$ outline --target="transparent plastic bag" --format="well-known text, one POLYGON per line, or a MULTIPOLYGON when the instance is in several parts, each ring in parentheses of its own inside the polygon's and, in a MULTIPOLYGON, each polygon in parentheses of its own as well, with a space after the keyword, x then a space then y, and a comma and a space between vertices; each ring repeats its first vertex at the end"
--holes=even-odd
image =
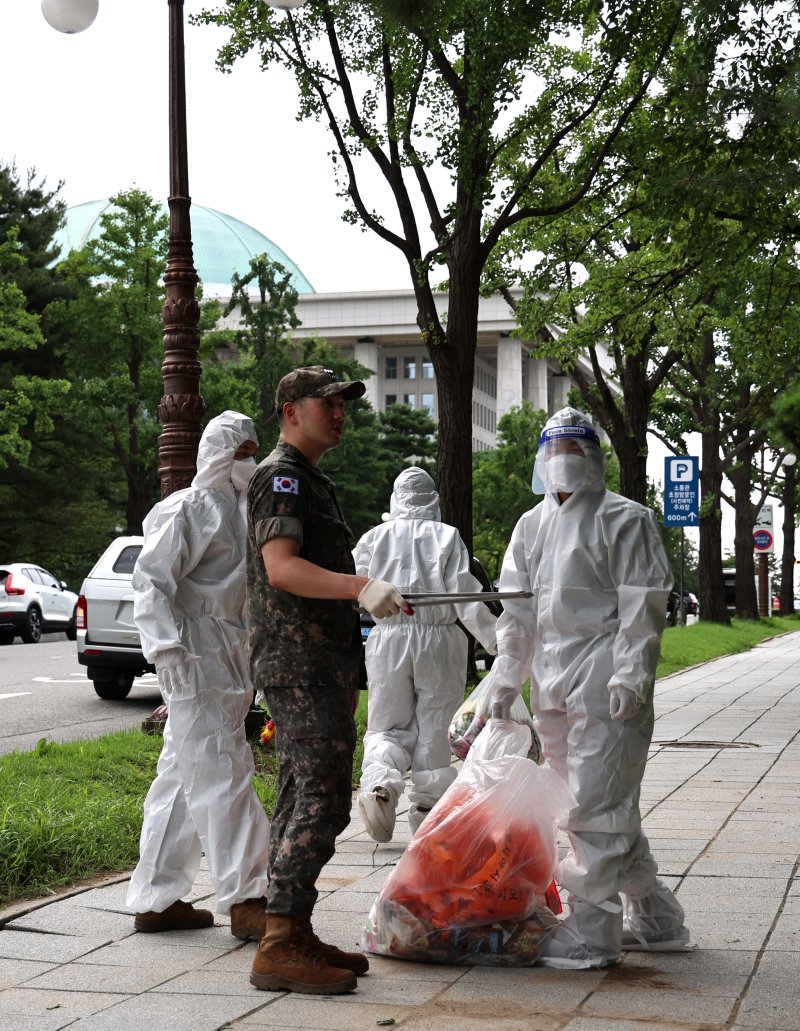
POLYGON ((362 935, 362 946, 368 952, 417 960, 461 964, 531 965, 537 959, 540 947, 554 925, 561 905, 553 879, 557 862, 557 825, 571 805, 569 790, 558 775, 518 754, 529 747, 529 729, 515 724, 490 720, 485 739, 468 759, 458 777, 424 821, 370 910, 362 935))
MULTIPOLYGON (((459 708, 451 721, 448 733, 451 752, 458 759, 465 759, 475 741, 490 719, 493 689, 493 678, 491 670, 480 682, 459 708)), ((510 713, 511 720, 530 729, 531 737, 527 757, 539 766, 544 761, 541 746, 536 729, 536 722, 521 694, 513 703, 510 713)))

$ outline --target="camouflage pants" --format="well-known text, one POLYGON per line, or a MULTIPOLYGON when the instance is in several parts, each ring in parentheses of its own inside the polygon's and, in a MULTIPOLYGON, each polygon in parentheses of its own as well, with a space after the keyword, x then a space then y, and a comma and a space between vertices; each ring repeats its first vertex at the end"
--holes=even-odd
POLYGON ((355 723, 352 712, 352 689, 328 684, 314 687, 281 687, 265 689, 266 702, 276 725, 276 743, 280 766, 277 800, 270 833, 269 887, 267 894, 267 911, 280 915, 310 916, 318 895, 315 885, 323 866, 334 854, 336 837, 349 824, 352 792, 352 765, 356 739, 355 723))

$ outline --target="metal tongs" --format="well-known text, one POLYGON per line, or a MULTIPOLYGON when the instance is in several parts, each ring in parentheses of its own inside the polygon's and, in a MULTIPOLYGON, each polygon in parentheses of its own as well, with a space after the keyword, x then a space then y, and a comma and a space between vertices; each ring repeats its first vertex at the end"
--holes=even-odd
POLYGON ((519 591, 472 592, 434 593, 406 594, 402 596, 413 606, 468 603, 478 601, 482 602, 493 601, 502 601, 510 599, 530 598, 533 592, 521 590, 519 591))

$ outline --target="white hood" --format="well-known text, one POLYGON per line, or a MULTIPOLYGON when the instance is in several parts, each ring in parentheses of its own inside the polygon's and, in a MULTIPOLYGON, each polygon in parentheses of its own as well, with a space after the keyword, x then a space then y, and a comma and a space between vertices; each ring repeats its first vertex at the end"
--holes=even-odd
POLYGON ((227 410, 211 420, 206 427, 199 443, 197 459, 197 471, 192 483, 192 487, 223 489, 229 486, 234 455, 240 445, 249 440, 257 442, 255 428, 252 420, 238 412, 227 410))
POLYGON ((441 517, 438 493, 433 480, 426 471, 413 465, 400 473, 394 482, 392 495, 390 501, 390 515, 392 519, 413 518, 439 521, 441 517))

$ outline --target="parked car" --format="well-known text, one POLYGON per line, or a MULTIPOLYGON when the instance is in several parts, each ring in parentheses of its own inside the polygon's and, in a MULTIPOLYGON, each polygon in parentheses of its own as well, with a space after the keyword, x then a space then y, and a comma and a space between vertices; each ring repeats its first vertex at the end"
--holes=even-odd
POLYGON ((134 678, 156 670, 144 657, 139 634, 133 619, 133 603, 132 574, 144 540, 141 536, 117 537, 108 547, 84 580, 77 604, 77 647, 79 663, 84 666, 98 696, 107 700, 122 700, 130 693, 134 678))
POLYGON ((18 634, 25 643, 38 643, 43 633, 65 632, 70 640, 76 640, 76 610, 78 596, 67 589, 65 582, 58 580, 46 570, 32 563, 12 563, 0 566, 0 644, 9 645, 18 634))
MULTIPOLYGON (((667 615, 666 626, 675 626, 678 619, 680 603, 680 592, 673 590, 669 596, 667 604, 667 615)), ((697 616, 699 613, 699 603, 696 595, 685 589, 683 593, 684 605, 684 612, 685 616, 697 616)))

